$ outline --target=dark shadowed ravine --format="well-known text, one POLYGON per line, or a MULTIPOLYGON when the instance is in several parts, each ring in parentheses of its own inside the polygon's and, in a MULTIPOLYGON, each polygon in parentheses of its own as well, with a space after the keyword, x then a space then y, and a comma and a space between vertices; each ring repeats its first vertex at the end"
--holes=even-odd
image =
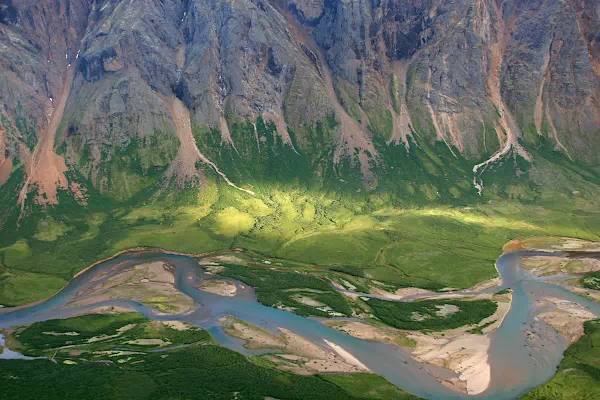
POLYGON ((520 252, 504 253, 497 261, 496 266, 503 280, 501 285, 478 293, 493 292, 507 288, 513 289, 512 306, 501 325, 491 336, 490 360, 491 368, 491 384, 484 393, 473 396, 460 393, 439 383, 427 370, 450 377, 453 373, 434 366, 419 363, 412 359, 409 352, 397 346, 355 338, 328 327, 313 319, 303 317, 258 303, 252 289, 247 287, 232 297, 224 297, 198 290, 199 281, 205 278, 197 258, 180 255, 168 255, 158 251, 127 253, 96 265, 76 277, 61 291, 52 298, 30 306, 0 310, 0 329, 46 320, 70 317, 99 306, 120 306, 139 312, 150 319, 179 320, 207 329, 220 344, 246 355, 257 353, 244 349, 242 341, 227 336, 220 328, 218 319, 225 315, 232 315, 276 334, 278 328, 285 328, 326 348, 326 341, 333 342, 349 352, 372 371, 383 376, 396 385, 418 396, 435 400, 473 398, 498 400, 513 399, 548 380, 553 376, 567 345, 562 337, 551 327, 535 317, 545 310, 534 305, 544 298, 557 298, 578 303, 599 317, 600 306, 555 285, 541 281, 519 266, 520 256, 547 255, 565 256, 565 253, 520 252), (151 308, 129 299, 105 301, 81 307, 67 307, 77 293, 102 282, 118 271, 151 261, 166 261, 175 266, 176 288, 194 300, 196 308, 191 314, 162 315, 151 308), (533 332, 540 338, 533 343, 528 342, 526 337, 533 332))

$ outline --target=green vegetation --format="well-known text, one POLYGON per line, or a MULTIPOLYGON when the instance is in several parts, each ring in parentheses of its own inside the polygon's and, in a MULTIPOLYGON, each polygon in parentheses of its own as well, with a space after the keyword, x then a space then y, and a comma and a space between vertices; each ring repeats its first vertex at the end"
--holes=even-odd
POLYGON ((255 222, 254 218, 250 214, 242 212, 233 207, 229 207, 216 214, 216 231, 221 235, 228 237, 234 237, 239 235, 239 234, 248 232, 253 226, 255 222))
POLYGON ((580 279, 580 284, 584 287, 590 289, 596 290, 600 290, 600 272, 594 272, 589 274, 588 274, 580 279))
MULTIPOLYGON (((125 145, 116 146, 114 157, 102 157, 98 167, 107 178, 106 186, 107 192, 113 199, 120 201, 127 201, 132 199, 140 192, 156 184, 156 180, 164 173, 177 153, 179 146, 178 138, 173 134, 156 131, 148 136, 131 138, 125 145)), ((77 163, 80 168, 85 169, 91 161, 92 156, 86 143, 77 163)), ((109 131, 112 130, 112 124, 109 124, 109 131)), ((80 148, 76 142, 75 147, 80 148)))
POLYGON ((356 400, 370 398, 385 400, 414 398, 378 376, 361 374, 351 375, 300 376, 258 365, 237 353, 211 343, 210 337, 204 330, 194 329, 182 331, 170 328, 157 321, 149 321, 136 314, 117 315, 93 315, 35 324, 20 330, 16 340, 27 340, 43 349, 21 346, 9 335, 6 340, 14 349, 26 350, 32 354, 43 354, 53 358, 57 363, 46 360, 0 360, 0 398, 39 399, 172 399, 176 398, 197 399, 242 399, 263 400, 267 397, 290 400, 320 399, 327 400, 356 400), (152 346, 140 346, 134 351, 122 351, 124 347, 130 348, 132 338, 145 338, 160 331, 160 338, 171 341, 171 346, 177 344, 202 342, 183 349, 169 349, 156 353, 143 351, 152 346), (46 349, 46 340, 39 340, 41 334, 47 339, 55 338, 53 345, 64 345, 71 341, 77 342, 59 350, 46 349), (49 335, 42 332, 67 333, 71 335, 49 335), (104 336, 103 340, 88 340, 104 336))
POLYGON ((494 321, 490 321, 480 326, 477 326, 469 331, 470 333, 482 335, 484 333, 484 329, 490 326, 496 322, 496 320, 492 320, 494 321))
POLYGON ((109 315, 89 315, 61 320, 53 320, 36 323, 23 328, 19 328, 10 333, 12 347, 17 349, 25 355, 36 356, 42 355, 53 356, 58 359, 66 358, 75 348, 80 353, 89 354, 89 358, 94 359, 105 356, 99 351, 125 347, 129 348, 148 349, 158 348, 166 346, 176 346, 199 342, 210 342, 210 335, 204 330, 185 325, 178 329, 158 321, 151 321, 136 313, 109 315), (58 352, 54 355, 55 349, 69 346, 67 351, 58 352))
POLYGON ((476 324, 495 313, 497 307, 496 303, 489 300, 464 301, 456 300, 427 300, 407 303, 387 301, 373 298, 367 302, 376 317, 386 324, 399 329, 440 331, 476 324))
POLYGON ((52 348, 64 346, 68 344, 81 344, 96 336, 107 336, 117 334, 119 329, 128 324, 134 324, 144 322, 145 318, 135 312, 130 314, 104 315, 91 315, 61 320, 54 320, 36 323, 28 326, 16 334, 15 337, 27 352, 48 348, 52 348))
POLYGON ((11 269, 0 268, 0 305, 9 306, 13 306, 33 302, 40 299, 40 294, 47 294, 48 296, 56 293, 66 285, 68 281, 55 276, 44 274, 33 273, 11 269))
POLYGON ((545 384, 524 395, 520 400, 583 400, 600 398, 600 320, 585 322, 585 334, 576 342, 568 348, 554 378, 545 384))
POLYGON ((68 232, 72 228, 61 222, 56 222, 53 218, 49 217, 48 219, 40 221, 37 232, 34 236, 35 239, 43 241, 55 241, 58 237, 62 236, 68 232))
POLYGON ((237 353, 215 346, 201 346, 160 354, 149 354, 144 356, 142 363, 128 365, 88 363, 81 365, 54 364, 47 360, 23 361, 0 361, 0 378, 7 383, 0 386, 0 398, 42 399, 165 399, 181 398, 218 399, 238 398, 262 400, 266 397, 285 399, 356 399, 346 391, 317 377, 298 376, 256 366, 237 353), (23 390, 23 380, 28 382, 28 390, 23 390))
POLYGON ((383 378, 377 375, 371 374, 358 374, 342 375, 329 374, 319 376, 325 380, 343 388, 357 397, 364 399, 375 400, 415 400, 419 399, 418 397, 407 393, 393 385, 383 378))
MULTIPOLYGON (((594 202, 578 199, 574 204, 580 209, 566 212, 559 199, 549 198, 549 207, 507 200, 467 207, 447 205, 417 207, 395 203, 398 199, 383 193, 350 196, 340 193, 265 186, 253 197, 216 182, 210 182, 199 191, 191 188, 154 197, 154 192, 142 193, 127 203, 118 203, 96 192, 88 186, 88 207, 81 206, 66 192, 59 193, 61 204, 45 210, 34 207, 15 235, 1 235, 0 240, 0 304, 15 305, 51 296, 77 272, 96 261, 122 250, 141 246, 166 248, 170 250, 197 253, 237 247, 255 250, 261 253, 309 264, 317 264, 359 278, 377 280, 393 287, 418 287, 434 290, 450 287, 465 288, 498 275, 493 265, 504 244, 515 237, 549 235, 598 240, 599 225, 594 202), (35 276, 39 283, 36 287, 19 284, 27 276, 35 276), (43 221, 54 221, 44 226, 43 221), (19 288, 20 294, 10 288, 19 288)), ((19 169, 3 187, 1 198, 13 186, 18 193, 19 169)), ((19 209, 14 209, 5 214, 5 226, 16 225, 19 209)))
POLYGON ((330 268, 331 271, 339 272, 356 277, 364 277, 364 273, 365 274, 363 269, 357 266, 353 265, 335 265, 331 267, 330 268))
POLYGON ((174 136, 159 132, 127 142, 101 171, 110 181, 101 194, 82 172, 91 152, 82 144, 79 162, 67 175, 83 187, 88 205, 80 204, 69 191, 59 191, 59 205, 43 208, 31 202, 36 193, 31 193, 25 206, 26 216, 19 221, 18 194, 24 180, 24 166, 18 166, 0 192, 0 305, 16 305, 51 296, 78 272, 92 263, 126 249, 140 247, 160 247, 179 252, 199 253, 240 247, 292 262, 319 266, 309 273, 335 279, 341 277, 364 292, 375 279, 389 290, 405 287, 419 287, 427 289, 466 288, 498 275, 493 265, 506 242, 517 237, 564 236, 600 241, 599 196, 600 181, 595 171, 565 159, 541 138, 537 148, 528 148, 535 160, 534 166, 517 157, 503 160, 483 172, 484 194, 480 198, 472 185, 472 161, 453 156, 443 144, 413 143, 408 151, 402 146, 388 146, 380 134, 373 138, 381 163, 376 167, 377 189, 365 189, 358 165, 344 158, 334 167, 330 138, 338 134, 335 118, 331 116, 322 121, 290 131, 291 143, 282 143, 273 123, 258 117, 256 123, 234 120, 228 121, 235 148, 222 143, 220 133, 194 125, 193 132, 200 148, 233 182, 256 193, 254 197, 230 187, 207 166, 199 166, 208 178, 202 187, 166 188, 161 178, 177 148, 174 136))
POLYGON ((368 117, 370 122, 369 129, 376 134, 381 135, 383 139, 387 141, 392 137, 393 133, 393 127, 394 121, 391 112, 387 109, 381 106, 377 106, 374 110, 366 111, 368 117))
POLYGON ((219 275, 239 280, 254 288, 259 302, 268 306, 279 307, 293 310, 297 314, 305 316, 311 315, 324 317, 337 316, 352 316, 352 310, 343 295, 332 289, 328 283, 318 278, 305 273, 284 271, 255 266, 249 266, 227 265, 219 275))

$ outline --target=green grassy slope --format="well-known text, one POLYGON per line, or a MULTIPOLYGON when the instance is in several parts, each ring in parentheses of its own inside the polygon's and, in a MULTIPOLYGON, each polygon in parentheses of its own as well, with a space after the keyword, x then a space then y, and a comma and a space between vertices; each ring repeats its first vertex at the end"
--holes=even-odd
MULTIPOLYGON (((300 132, 291 132, 294 148, 276 138, 274 124, 256 121, 257 144, 253 124, 232 121, 231 129, 236 148, 219 143, 219 133, 194 127, 195 138, 204 153, 240 186, 256 192, 254 197, 228 186, 217 176, 208 174, 208 182, 201 187, 174 188, 158 179, 165 161, 155 150, 147 157, 142 157, 153 145, 154 136, 146 143, 133 143, 121 152, 122 168, 136 172, 144 182, 128 193, 98 192, 90 182, 82 165, 73 165, 69 178, 78 182, 86 189, 87 205, 80 205, 69 192, 59 192, 59 205, 43 209, 29 200, 24 218, 19 220, 18 193, 24 178, 23 165, 15 171, 0 192, 0 304, 5 306, 22 304, 50 296, 79 271, 92 263, 126 249, 143 246, 193 253, 240 247, 295 261, 331 267, 347 266, 359 268, 365 278, 375 279, 393 287, 420 287, 428 289, 465 288, 497 275, 493 264, 507 241, 522 236, 567 236, 593 240, 600 240, 600 178, 595 170, 571 162, 542 140, 537 148, 528 148, 535 161, 533 165, 511 155, 483 172, 484 196, 478 196, 472 182, 472 161, 454 157, 442 144, 413 143, 408 153, 403 146, 389 146, 375 139, 380 157, 373 167, 378 187, 368 191, 362 184, 358 167, 348 159, 334 167, 329 142, 337 127, 334 119, 330 118, 300 132), (146 161, 157 158, 160 168, 155 171, 146 161)), ((115 182, 129 178, 112 168, 111 177, 115 182)))

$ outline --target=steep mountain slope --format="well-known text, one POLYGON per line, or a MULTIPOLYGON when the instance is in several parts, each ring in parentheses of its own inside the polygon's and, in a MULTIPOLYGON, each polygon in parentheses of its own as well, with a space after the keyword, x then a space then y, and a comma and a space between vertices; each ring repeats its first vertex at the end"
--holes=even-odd
MULTIPOLYGON (((88 181, 101 192, 124 201, 158 180, 193 184, 202 182, 207 171, 215 171, 207 162, 182 162, 183 153, 190 144, 181 145, 171 98, 178 97, 190 117, 193 134, 208 159, 215 157, 242 170, 268 145, 275 154, 288 151, 301 156, 314 174, 344 179, 345 166, 360 173, 359 183, 373 190, 391 178, 384 173, 400 146, 408 153, 431 146, 440 157, 439 142, 455 157, 470 162, 476 175, 509 154, 536 163, 526 148, 546 143, 572 160, 593 167, 600 163, 600 54, 598 41, 599 11, 593 1, 540 0, 408 1, 369 2, 355 1, 183 1, 2 0, 0 7, 0 65, 2 114, 0 182, 5 182, 12 170, 24 165, 25 172, 18 202, 24 207, 29 192, 36 189, 36 203, 57 203, 56 189, 70 190, 83 202, 88 181), (253 127, 255 140, 237 139, 234 130, 247 123, 253 127), (337 124, 317 138, 316 126, 331 117, 337 124), (274 143, 257 134, 257 119, 264 120, 274 143), (68 171, 76 171, 79 178, 67 179, 68 171)), ((483 190, 481 181, 474 176, 476 190, 483 190)), ((465 162, 463 175, 472 173, 465 162)))
POLYGON ((58 287, 84 266, 129 247, 152 246, 187 252, 200 252, 237 246, 312 263, 370 265, 392 284, 441 288, 454 284, 455 276, 442 280, 433 271, 446 270, 449 257, 423 250, 425 245, 445 248, 455 265, 470 271, 469 284, 494 275, 493 258, 505 242, 520 235, 556 235, 598 240, 600 177, 600 100, 599 42, 600 10, 594 1, 518 0, 405 1, 237 0, 0 0, 0 294, 0 303, 13 304, 36 299, 58 287), (397 275, 393 268, 415 251, 424 255, 413 275, 397 275), (21 288, 33 281, 36 290, 24 298, 21 288))
POLYGON ((391 292, 407 287, 431 290, 468 287, 497 276, 494 262, 506 242, 519 237, 554 236, 600 241, 600 202, 598 98, 598 7, 590 1, 392 1, 388 2, 332 1, 80 0, 0 0, 0 306, 18 305, 50 297, 86 266, 128 249, 156 247, 189 254, 243 247, 261 259, 277 257, 321 271, 355 274, 379 281, 391 292))
MULTIPOLYGON (((268 304, 300 313, 308 306, 330 307, 336 313, 363 318, 371 306, 357 299, 354 310, 323 281, 312 287, 305 278, 318 276, 360 292, 396 294, 467 289, 499 277, 495 263, 502 251, 537 242, 556 249, 578 249, 583 239, 600 243, 600 4, 593 0, 0 0, 0 309, 49 298, 86 267, 125 251, 153 248, 188 254, 226 251, 213 257, 235 278, 266 293, 272 282, 291 280, 300 285, 270 292, 268 304), (230 268, 240 254, 269 274, 253 276, 260 285, 245 280, 230 268)), ((468 331, 474 335, 495 322, 491 321, 468 331)))

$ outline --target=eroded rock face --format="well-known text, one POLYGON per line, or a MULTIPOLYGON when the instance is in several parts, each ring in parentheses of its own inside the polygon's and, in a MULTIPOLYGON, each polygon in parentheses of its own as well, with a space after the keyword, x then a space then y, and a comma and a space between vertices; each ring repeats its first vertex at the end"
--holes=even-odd
POLYGON ((318 20, 323 14, 325 7, 325 0, 288 0, 287 5, 298 17, 303 23, 311 23, 318 20))
POLYGON ((61 148, 67 161, 104 192, 114 186, 106 169, 134 147, 141 172, 166 170, 176 157, 178 142, 167 99, 177 96, 190 111, 193 132, 219 130, 221 146, 236 147, 230 132, 233 121, 255 121, 260 117, 274 122, 280 142, 307 152, 324 151, 337 161, 347 159, 359 165, 367 186, 378 179, 374 168, 384 162, 371 143, 379 138, 383 143, 409 146, 416 141, 440 142, 475 164, 504 149, 520 151, 519 143, 537 144, 542 136, 571 159, 590 165, 600 164, 600 10, 594 0, 463 0, 452 2, 441 0, 329 0, 179 0, 166 2, 115 0, 0 0, 0 98, 5 158, 25 160, 43 136, 72 67, 74 73, 62 121, 55 134, 54 147, 61 148), (341 125, 336 134, 318 143, 302 129, 324 120, 332 114, 341 125), (158 153, 149 143, 164 143, 158 153))
POLYGON ((420 125, 431 125, 428 133, 439 140, 443 139, 474 160, 496 150, 504 140, 504 133, 494 128, 496 109, 504 109, 515 120, 514 135, 535 143, 539 135, 548 137, 558 149, 575 159, 593 164, 598 164, 599 104, 600 82, 598 71, 598 6, 589 1, 565 1, 485 0, 451 2, 402 0, 367 3, 349 0, 329 3, 314 32, 317 42, 327 50, 328 61, 336 74, 350 84, 349 94, 365 111, 374 110, 383 103, 389 108, 405 99, 412 114, 426 114, 420 125), (387 90, 392 74, 401 78, 397 89, 387 90))

